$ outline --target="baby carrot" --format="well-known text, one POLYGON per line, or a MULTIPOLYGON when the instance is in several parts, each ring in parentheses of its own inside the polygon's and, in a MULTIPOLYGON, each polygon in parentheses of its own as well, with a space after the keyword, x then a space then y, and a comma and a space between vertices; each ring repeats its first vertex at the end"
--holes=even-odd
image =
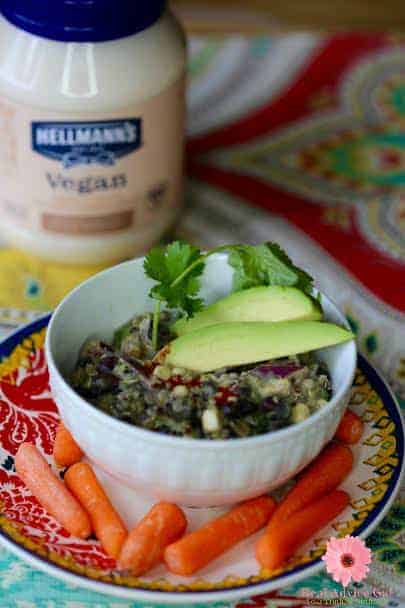
POLYGON ((91 521, 95 535, 100 541, 107 554, 116 559, 128 534, 125 526, 120 517, 114 508, 92 469, 87 463, 76 463, 69 468, 64 477, 65 484, 87 512, 91 521))
POLYGON ((363 433, 364 428, 364 424, 357 414, 349 409, 347 409, 338 427, 337 431, 335 435, 335 439, 350 445, 358 443, 363 433))
POLYGON ((267 530, 259 540, 256 547, 256 556, 261 566, 270 570, 277 568, 294 555, 295 551, 312 537, 316 532, 324 527, 346 508, 350 500, 347 493, 339 490, 334 490, 300 511, 293 514, 289 520, 280 523, 275 529, 267 530))
POLYGON ((83 453, 81 449, 77 444, 70 433, 66 428, 62 422, 57 429, 53 450, 53 456, 56 463, 60 466, 69 466, 81 460, 83 453))
POLYGON ((46 510, 68 531, 74 536, 84 539, 91 535, 91 524, 88 515, 58 477, 54 475, 47 462, 34 445, 27 443, 21 444, 15 457, 15 464, 17 473, 28 488, 46 510))
POLYGON ((187 520, 182 510, 172 503, 161 502, 152 507, 145 517, 140 521, 130 533, 122 549, 118 562, 118 567, 122 570, 127 570, 136 576, 142 575, 162 560, 164 549, 183 535, 187 526, 187 520))
POLYGON ((237 543, 255 532, 265 525, 272 513, 276 505, 275 501, 266 495, 261 497, 249 500, 237 506, 227 513, 209 522, 197 530, 187 535, 166 549, 164 555, 165 562, 171 572, 180 575, 191 575, 208 564, 237 543))
POLYGON ((336 443, 330 443, 326 447, 310 465, 306 467, 299 477, 296 483, 280 502, 273 516, 270 520, 268 527, 269 530, 278 526, 280 522, 284 521, 289 518, 292 514, 304 508, 317 499, 337 488, 343 480, 349 473, 353 465, 353 456, 349 447, 336 443))

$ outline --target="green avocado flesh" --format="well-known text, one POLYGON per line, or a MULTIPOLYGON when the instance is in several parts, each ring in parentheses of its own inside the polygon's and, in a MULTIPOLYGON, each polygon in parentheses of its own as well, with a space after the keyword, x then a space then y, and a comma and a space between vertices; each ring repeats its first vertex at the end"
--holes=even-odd
POLYGON ((322 318, 322 311, 319 302, 294 287, 270 286, 261 286, 234 293, 210 305, 190 319, 181 319, 172 326, 172 330, 176 335, 180 336, 204 327, 216 324, 240 321, 247 322, 275 322, 293 320, 318 320, 322 318))
POLYGON ((166 364, 200 372, 207 372, 226 367, 238 366, 307 352, 341 343, 353 339, 353 333, 334 324, 316 321, 282 321, 277 323, 261 322, 234 322, 212 325, 181 336, 173 341, 159 353, 157 359, 166 364))

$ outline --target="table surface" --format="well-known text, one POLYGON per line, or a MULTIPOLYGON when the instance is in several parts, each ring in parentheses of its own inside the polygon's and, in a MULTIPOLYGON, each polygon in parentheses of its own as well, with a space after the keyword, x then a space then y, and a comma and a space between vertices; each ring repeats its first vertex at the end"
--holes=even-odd
POLYGON ((328 2, 321 0, 251 0, 247 3, 243 0, 173 0, 172 5, 180 11, 189 30, 193 32, 234 31, 249 33, 262 31, 263 32, 275 27, 318 30, 323 29, 333 30, 338 29, 357 29, 405 31, 405 4, 400 0, 389 0, 382 2, 375 0, 335 0, 328 2))
MULTIPOLYGON (((227 242, 260 242, 274 239, 289 251, 292 258, 315 276, 318 286, 330 295, 345 312, 357 334, 359 347, 385 375, 400 401, 405 407, 405 240, 405 138, 405 54, 401 39, 391 34, 344 33, 327 36, 303 32, 272 36, 194 37, 190 40, 187 205, 175 234, 205 247, 227 242)), ((97 270, 93 268, 61 267, 6 248, 0 250, 0 321, 5 332, 44 311, 51 309, 70 288, 97 270)), ((72 608, 94 606, 106 608, 132 608, 132 604, 72 588, 34 570, 7 552, 0 552, 0 608, 72 608)), ((369 605, 395 607, 405 598, 405 499, 404 493, 373 539, 374 556, 371 574, 362 589, 390 587, 391 591, 369 605)), ((320 575, 279 593, 305 597, 336 592, 336 585, 327 575, 320 575)), ((246 606, 283 605, 283 598, 267 598, 242 604, 246 606)), ((291 605, 303 605, 303 600, 296 600, 291 605)))

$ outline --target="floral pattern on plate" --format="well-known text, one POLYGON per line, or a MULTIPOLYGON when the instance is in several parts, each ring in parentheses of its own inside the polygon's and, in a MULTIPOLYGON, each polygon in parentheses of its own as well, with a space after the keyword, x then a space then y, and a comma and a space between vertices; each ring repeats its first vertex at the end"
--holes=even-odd
MULTIPOLYGON (((4 355, 0 367, 0 536, 6 544, 53 574, 72 575, 72 582, 87 586, 111 593, 118 589, 121 596, 136 598, 137 591, 146 590, 156 599, 156 591, 163 601, 164 592, 190 593, 201 601, 205 592, 216 592, 219 599, 230 591, 243 595, 268 591, 305 577, 322 568, 321 558, 329 536, 364 535, 371 531, 388 509, 399 481, 403 460, 403 428, 396 404, 385 385, 366 361, 361 357, 356 376, 350 405, 365 421, 365 430, 361 443, 355 447, 356 466, 343 486, 352 496, 351 505, 337 520, 303 548, 284 568, 274 572, 259 571, 253 557, 253 538, 221 558, 197 578, 183 579, 167 574, 162 565, 141 580, 128 576, 121 576, 114 569, 115 564, 104 552, 96 540, 83 541, 72 537, 43 509, 16 475, 14 467, 14 457, 19 444, 25 441, 34 441, 53 467, 51 453, 55 432, 59 419, 56 406, 50 394, 43 346, 48 317, 44 317, 21 330, 6 340, 0 348, 0 355, 4 355)), ((196 525, 195 514, 189 510, 191 526, 196 525)), ((55 468, 55 472, 63 477, 64 470, 55 468)), ((123 508, 118 498, 117 508, 123 508)), ((134 510, 141 507, 134 502, 134 510)))

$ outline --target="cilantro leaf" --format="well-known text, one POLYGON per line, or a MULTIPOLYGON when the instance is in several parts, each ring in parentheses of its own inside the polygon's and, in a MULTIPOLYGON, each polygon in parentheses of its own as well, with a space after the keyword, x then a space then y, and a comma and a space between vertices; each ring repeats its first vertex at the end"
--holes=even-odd
POLYGON ((165 260, 165 249, 162 247, 153 247, 149 252, 145 258, 143 266, 145 271, 146 275, 155 280, 161 282, 168 281, 169 277, 167 271, 165 260))
POLYGON ((237 245, 230 247, 228 262, 234 268, 233 285, 233 290, 238 291, 257 286, 268 285, 272 285, 293 286, 309 294, 311 293, 313 281, 312 277, 304 271, 294 265, 288 256, 281 248, 278 244, 269 242, 257 246, 247 245, 237 245))
POLYGON ((146 257, 144 263, 145 273, 157 282, 150 291, 150 296, 155 299, 166 302, 169 308, 179 308, 189 316, 202 309, 203 301, 197 297, 200 289, 200 277, 203 271, 205 263, 205 258, 197 247, 179 241, 175 241, 166 247, 154 247, 146 257))
MULTIPOLYGON (((171 283, 177 279, 195 262, 201 257, 201 252, 198 248, 186 243, 175 241, 167 246, 166 253, 166 264, 171 283)), ((198 276, 201 274, 203 266, 202 266, 199 272, 192 276, 198 276)))

